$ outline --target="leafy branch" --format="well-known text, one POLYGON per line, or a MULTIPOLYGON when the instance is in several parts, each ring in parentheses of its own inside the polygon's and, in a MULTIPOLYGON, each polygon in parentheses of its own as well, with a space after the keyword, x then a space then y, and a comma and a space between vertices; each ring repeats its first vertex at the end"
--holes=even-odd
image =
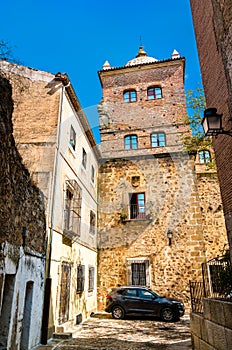
POLYGON ((17 64, 21 64, 21 62, 17 59, 14 56, 13 52, 15 48, 15 47, 10 45, 9 42, 3 41, 5 40, 0 40, 0 59, 3 60, 13 63, 17 64))

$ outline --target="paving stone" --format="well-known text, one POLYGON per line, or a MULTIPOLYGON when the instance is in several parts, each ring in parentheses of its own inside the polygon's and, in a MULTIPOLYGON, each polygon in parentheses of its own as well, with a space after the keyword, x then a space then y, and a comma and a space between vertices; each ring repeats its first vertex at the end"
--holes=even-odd
MULTIPOLYGON (((107 314, 96 314, 86 321, 82 323, 81 328, 74 334, 72 339, 61 341, 52 348, 49 349, 56 350, 87 350, 94 350, 98 349, 103 350, 144 350, 148 349, 171 350, 185 350, 192 349, 191 342, 189 319, 188 315, 182 318, 179 322, 165 323, 155 318, 131 317, 124 320, 114 320, 107 314)), ((39 347, 35 350, 48 350, 48 346, 43 347, 39 347)))

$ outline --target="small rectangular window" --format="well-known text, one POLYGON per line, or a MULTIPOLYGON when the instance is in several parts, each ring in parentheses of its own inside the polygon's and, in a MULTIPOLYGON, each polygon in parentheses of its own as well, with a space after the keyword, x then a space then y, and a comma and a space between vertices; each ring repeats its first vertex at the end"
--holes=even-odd
POLYGON ((90 211, 90 234, 95 235, 96 225, 96 215, 91 209, 90 211))
POLYGON ((151 146, 154 147, 162 147, 166 145, 166 138, 164 133, 155 133, 151 134, 151 146))
POLYGON ((132 102, 136 102, 137 100, 137 94, 135 90, 127 90, 129 91, 125 91, 123 95, 124 97, 124 102, 128 103, 132 102))
POLYGON ((199 162, 202 164, 206 164, 210 162, 211 160, 211 156, 209 151, 207 150, 203 150, 198 152, 199 158, 199 162))
POLYGON ((85 277, 85 266, 80 264, 79 266, 78 264, 77 271, 77 293, 82 293, 84 291, 85 277))
POLYGON ((125 135, 124 142, 124 146, 125 150, 133 149, 137 149, 138 147, 138 140, 137 135, 127 135, 126 137, 125 135))
POLYGON ((95 169, 92 165, 91 167, 91 182, 94 183, 95 181, 95 169))
POLYGON ((91 292, 94 290, 94 267, 89 267, 88 286, 88 291, 91 292))
POLYGON ((162 98, 162 89, 159 87, 150 87, 149 89, 148 87, 147 94, 148 100, 158 99, 162 98))
POLYGON ((86 169, 87 163, 87 154, 84 148, 82 148, 82 164, 85 169, 86 169))
POLYGON ((150 284, 150 275, 149 268, 150 264, 148 259, 133 259, 129 258, 128 260, 127 258, 127 267, 128 281, 128 285, 136 285, 149 286, 150 284))
POLYGON ((69 143, 75 152, 76 146, 76 133, 73 127, 71 125, 70 134, 70 138, 69 143))

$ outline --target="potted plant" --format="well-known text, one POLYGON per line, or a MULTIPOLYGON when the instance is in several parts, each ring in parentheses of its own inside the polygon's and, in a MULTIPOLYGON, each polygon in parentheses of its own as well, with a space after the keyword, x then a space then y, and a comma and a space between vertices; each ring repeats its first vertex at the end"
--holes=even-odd
POLYGON ((124 221, 127 219, 127 214, 125 213, 121 213, 120 216, 121 220, 124 221))

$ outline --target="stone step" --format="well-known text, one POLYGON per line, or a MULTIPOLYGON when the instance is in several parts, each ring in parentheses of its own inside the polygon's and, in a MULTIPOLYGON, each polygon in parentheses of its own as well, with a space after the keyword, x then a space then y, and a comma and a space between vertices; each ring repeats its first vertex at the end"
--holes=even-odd
POLYGON ((53 339, 71 339, 73 337, 72 332, 65 332, 61 333, 53 333, 53 339))

